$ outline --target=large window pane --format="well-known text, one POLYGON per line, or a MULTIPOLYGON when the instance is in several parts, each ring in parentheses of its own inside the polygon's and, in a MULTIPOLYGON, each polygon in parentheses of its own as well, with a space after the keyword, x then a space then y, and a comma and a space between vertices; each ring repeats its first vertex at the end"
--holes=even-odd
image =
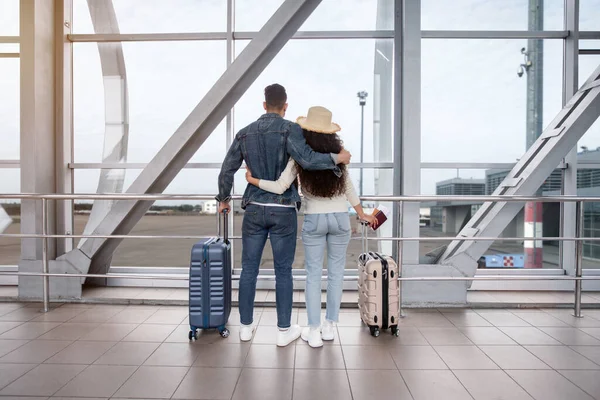
POLYGON ((583 0, 579 2, 580 6, 580 10, 579 14, 580 18, 580 30, 596 31, 600 31, 600 0, 583 0))
POLYGON ((0 144, 0 160, 7 159, 15 160, 20 158, 20 114, 20 86, 19 78, 20 74, 19 67, 20 66, 19 59, 5 58, 0 58, 0 144))
MULTIPOLYGON (((473 0, 455 0, 451 1, 439 0, 422 0, 422 29, 427 30, 528 30, 528 10, 529 0, 493 0, 489 1, 473 0)), ((564 0, 544 0, 544 30, 563 30, 564 18, 564 0)))
MULTIPOLYGON (((149 162, 186 118, 225 70, 225 42, 139 42, 123 44, 129 91, 129 141, 128 162, 149 162)), ((104 91, 100 61, 96 43, 79 43, 74 46, 74 79, 75 161, 80 162, 101 162, 104 137, 104 91)), ((224 123, 217 128, 191 160, 197 162, 220 162, 225 154, 225 131, 224 123)))
MULTIPOLYGON (((1 198, 1 194, 8 194, 20 193, 20 169, 14 169, 0 168, 0 202, 0 207, 4 210, 0 210, 0 233, 15 234, 20 233, 20 200, 9 200, 1 198), (1 229, 6 225, 6 213, 12 221, 3 232, 1 229)), ((18 265, 20 258, 21 244, 21 240, 16 238, 8 238, 0 237, 0 265, 18 265)))
MULTIPOLYGON (((217 32, 226 30, 226 0, 144 0, 143 4, 138 0, 114 0, 113 3, 119 26, 120 33, 149 33, 194 32, 217 32)), ((94 30, 86 0, 73 0, 73 7, 74 33, 83 34, 92 34, 94 30)))
MULTIPOLYGON (((424 39, 422 46, 422 160, 428 162, 446 161, 457 162, 513 162, 524 154, 526 142, 526 111, 527 79, 525 74, 520 80, 516 73, 519 65, 524 62, 520 49, 527 46, 527 40, 451 40, 424 39)), ((553 120, 562 107, 562 40, 544 40, 543 93, 543 127, 553 120)))
MULTIPOLYGON (((286 87, 289 106, 286 117, 294 122, 297 117, 306 115, 309 107, 319 105, 329 108, 333 114, 333 120, 342 126, 340 135, 344 142, 344 146, 353 153, 353 162, 360 161, 361 111, 357 95, 359 91, 365 90, 369 93, 364 112, 364 162, 374 162, 373 137, 374 117, 373 104, 375 95, 374 90, 374 74, 375 40, 293 40, 287 44, 243 96, 235 107, 235 129, 238 130, 255 120, 263 113, 264 88, 268 85, 277 82, 286 87)), ((391 107, 387 107, 378 120, 391 120, 391 107)), ((392 162, 392 155, 386 158, 380 157, 377 162, 392 162)), ((237 51, 244 47, 244 43, 236 43, 237 51)))
MULTIPOLYGON (((136 225, 132 231, 131 235, 187 235, 212 236, 216 235, 216 214, 207 207, 208 213, 204 213, 206 203, 212 203, 212 201, 190 201, 167 200, 155 202, 152 208, 136 225)), ((191 239, 184 240, 176 239, 127 239, 122 242, 116 251, 111 265, 120 266, 145 266, 184 267, 189 265, 189 259, 192 246, 197 240, 191 239)), ((218 170, 198 169, 187 169, 180 172, 163 193, 170 194, 187 194, 212 195, 216 193, 218 170)), ((85 193, 94 192, 99 176, 99 170, 76 170, 75 175, 75 188, 78 193, 85 193)), ((77 202, 75 209, 75 230, 79 235, 83 230, 88 220, 91 202, 77 202)), ((140 170, 129 170, 124 184, 126 188, 139 176, 140 170)))
POLYGON ((15 36, 19 35, 19 4, 20 0, 0 0, 0 36, 15 36))
MULTIPOLYGON (((378 3, 390 5, 393 9, 393 0, 323 0, 317 8, 300 28, 299 31, 321 31, 344 30, 377 30, 376 19, 378 3)), ((235 31, 259 31, 284 1, 282 0, 261 0, 261 7, 256 7, 256 2, 252 0, 235 0, 235 31)), ((389 19, 393 18, 393 13, 389 13, 389 19)))

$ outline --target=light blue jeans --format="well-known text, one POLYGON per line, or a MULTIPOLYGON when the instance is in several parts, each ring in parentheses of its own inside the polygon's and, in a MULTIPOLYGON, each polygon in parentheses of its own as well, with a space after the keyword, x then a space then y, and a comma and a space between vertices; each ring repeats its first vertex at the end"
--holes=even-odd
POLYGON ((321 323, 321 281, 325 251, 327 250, 327 296, 326 319, 334 322, 338 321, 343 288, 343 279, 346 260, 346 252, 351 236, 351 227, 348 213, 330 213, 326 214, 305 214, 302 232, 302 239, 305 251, 305 265, 307 276, 305 296, 309 327, 319 327, 321 323))

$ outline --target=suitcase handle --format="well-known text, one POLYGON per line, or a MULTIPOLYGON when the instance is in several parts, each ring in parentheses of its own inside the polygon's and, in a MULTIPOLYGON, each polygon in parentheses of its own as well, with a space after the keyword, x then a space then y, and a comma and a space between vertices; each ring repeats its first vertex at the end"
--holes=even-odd
POLYGON ((218 237, 221 237, 222 230, 223 230, 223 240, 228 243, 228 218, 229 210, 226 209, 221 213, 217 213, 217 225, 218 229, 217 234, 218 237), (223 217, 224 218, 219 218, 222 213, 223 217), (222 229, 221 224, 223 224, 223 229, 222 229))
POLYGON ((362 253, 364 254, 368 253, 368 226, 369 226, 368 222, 360 220, 360 224, 362 228, 361 230, 362 234, 362 241, 361 239, 362 245, 362 253))

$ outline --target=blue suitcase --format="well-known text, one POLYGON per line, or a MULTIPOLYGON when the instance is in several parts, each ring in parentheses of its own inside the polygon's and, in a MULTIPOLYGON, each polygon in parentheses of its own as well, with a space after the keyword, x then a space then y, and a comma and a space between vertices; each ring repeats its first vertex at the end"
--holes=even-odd
POLYGON ((198 339, 198 329, 218 329, 221 336, 225 338, 229 336, 229 330, 225 327, 231 311, 232 293, 231 247, 228 239, 227 228, 227 213, 223 214, 224 237, 213 237, 199 242, 194 245, 191 252, 191 260, 189 280, 189 321, 190 327, 189 340, 198 339))

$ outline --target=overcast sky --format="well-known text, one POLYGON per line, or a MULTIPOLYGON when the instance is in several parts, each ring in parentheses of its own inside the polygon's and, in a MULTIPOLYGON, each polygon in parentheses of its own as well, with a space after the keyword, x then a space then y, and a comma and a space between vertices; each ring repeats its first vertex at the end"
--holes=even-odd
MULTIPOLYGON (((526 77, 518 79, 516 71, 523 58, 519 50, 527 45, 527 40, 467 40, 423 39, 422 47, 422 162, 513 162, 525 152, 525 127, 526 77)), ((295 119, 313 105, 324 105, 332 110, 334 118, 343 128, 341 135, 357 162, 360 157, 360 110, 356 93, 363 89, 370 93, 365 110, 365 161, 373 161, 373 80, 374 40, 294 40, 289 42, 236 105, 234 123, 238 130, 262 114, 262 89, 276 81, 288 89, 289 102, 288 119, 295 119)), ((149 162, 164 143, 225 70, 225 41, 123 43, 129 85, 130 117, 129 162, 149 162)), ((226 30, 226 0, 113 0, 122 33, 171 32, 213 32, 226 30)), ((101 162, 104 134, 104 94, 97 46, 93 43, 75 43, 74 48, 75 162, 101 162)), ((422 28, 428 30, 440 29, 483 30, 487 29, 516 30, 527 29, 527 0, 422 0, 422 28)), ((0 59, 0 159, 17 159, 19 155, 19 59, 0 59)), ((375 30, 376 0, 324 0, 301 30, 375 30)), ((562 40, 544 40, 544 126, 550 122, 561 108, 562 92, 562 40)), ((259 9, 256 0, 236 0, 236 31, 257 31, 283 0, 261 0, 259 9)), ((183 170, 168 189, 168 193, 215 193, 217 171, 183 170)), ((195 162, 221 162, 225 153, 225 127, 223 122, 191 160, 195 162)), ((0 35, 18 35, 18 0, 0 0, 0 35)), ((600 30, 600 0, 581 0, 581 30, 600 30)), ((545 30, 563 30, 563 0, 545 0, 545 30)), ((94 33, 85 0, 74 0, 74 33, 94 33)), ((435 193, 435 182, 457 176, 456 170, 422 170, 422 194, 435 193)), ((100 171, 78 170, 75 176, 76 192, 95 192, 100 171)), ((19 191, 18 170, 0 169, 0 192, 19 191)), ((600 56, 580 56, 580 82, 584 81, 600 62, 600 56)), ((591 148, 600 147, 600 121, 579 142, 591 148)), ((365 193, 373 192, 373 172, 365 172, 365 193)), ((458 171, 461 177, 483 178, 484 171, 458 171)), ((17 52, 19 46, 0 44, 0 52, 17 52)), ((127 170, 126 188, 140 171, 127 170)), ((581 47, 599 48, 600 42, 582 42, 581 47)), ((241 52, 247 42, 236 42, 236 53, 241 52)), ((243 189, 243 176, 238 174, 238 191, 243 189)))

